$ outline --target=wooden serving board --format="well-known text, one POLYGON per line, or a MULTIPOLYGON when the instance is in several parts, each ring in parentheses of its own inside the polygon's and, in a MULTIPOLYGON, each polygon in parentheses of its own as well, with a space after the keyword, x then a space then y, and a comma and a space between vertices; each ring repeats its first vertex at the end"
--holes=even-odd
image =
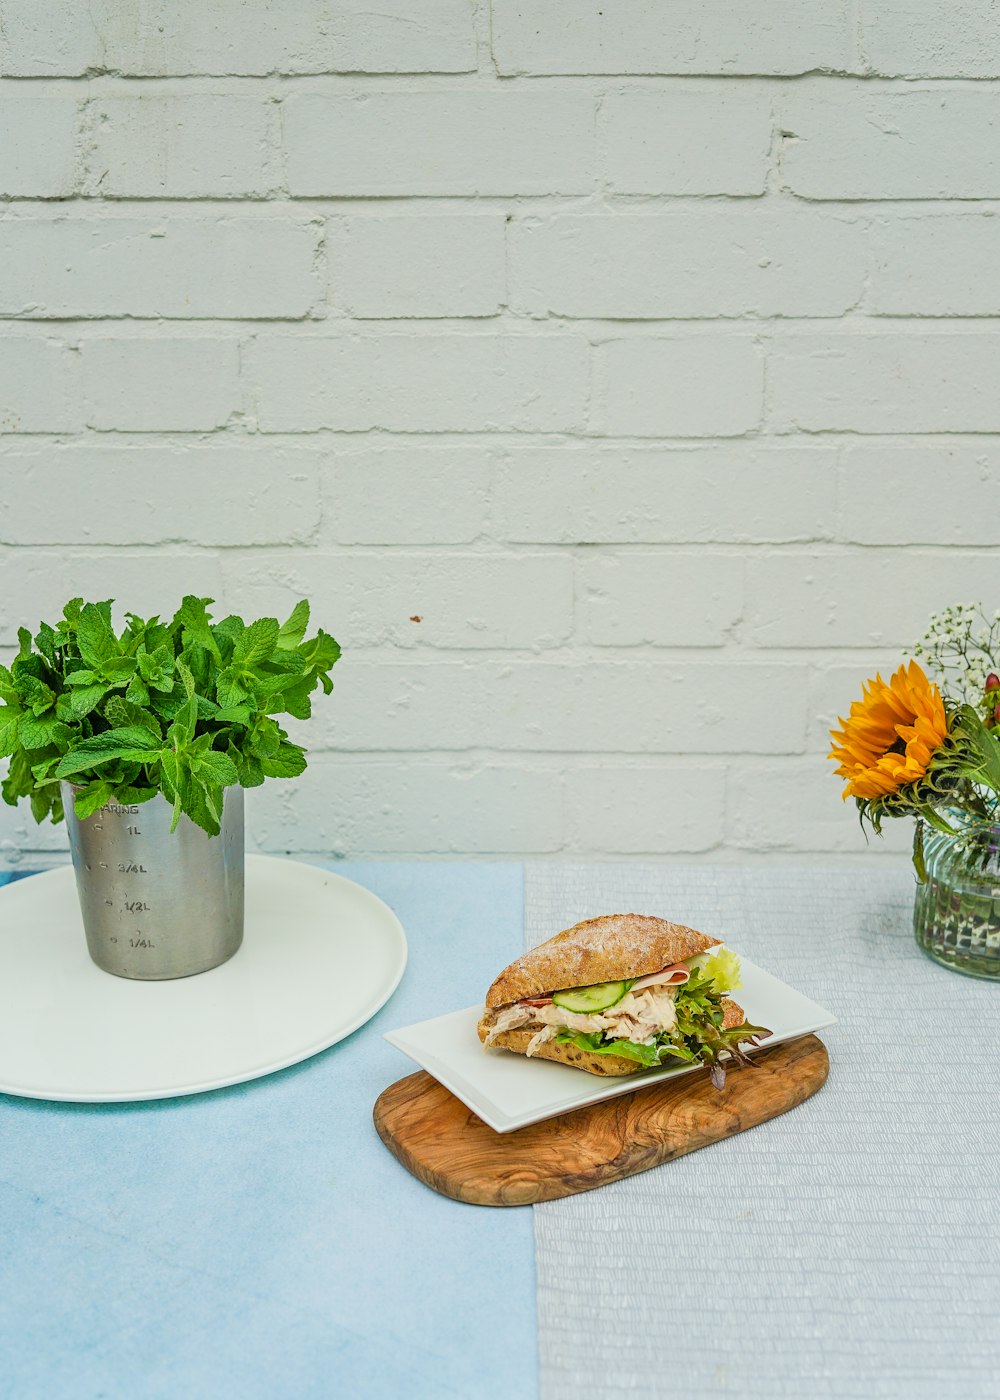
POLYGON ((376 1101, 373 1118, 382 1141, 406 1168, 431 1188, 458 1201, 487 1206, 521 1206, 583 1192, 646 1170, 778 1116, 815 1094, 827 1080, 829 1055, 821 1041, 810 1035, 753 1055, 754 1068, 731 1071, 721 1092, 713 1087, 706 1070, 575 1110, 507 1134, 497 1134, 424 1070, 391 1084, 376 1101))

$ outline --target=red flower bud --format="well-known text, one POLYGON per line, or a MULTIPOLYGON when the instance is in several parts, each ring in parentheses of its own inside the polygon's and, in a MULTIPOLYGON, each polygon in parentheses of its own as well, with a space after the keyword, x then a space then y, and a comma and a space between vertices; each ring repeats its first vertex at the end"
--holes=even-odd
POLYGON ((987 694, 993 691, 1000 689, 1000 677, 996 673, 991 671, 987 677, 985 683, 985 690, 987 694))
POLYGON ((1000 704, 997 704, 994 710, 994 721, 996 724, 1000 724, 1000 704))

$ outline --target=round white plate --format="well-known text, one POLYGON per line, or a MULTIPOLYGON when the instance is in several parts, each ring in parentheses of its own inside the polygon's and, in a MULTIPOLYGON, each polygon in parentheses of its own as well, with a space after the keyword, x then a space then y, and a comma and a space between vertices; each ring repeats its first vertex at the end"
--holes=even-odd
POLYGON ((243 946, 228 963, 190 978, 158 982, 124 980, 99 970, 88 957, 72 867, 60 868, 0 887, 0 1092, 26 1097, 68 1101, 128 1101, 187 1095, 249 1080, 297 1063, 341 1040, 369 1020, 386 1003, 401 979, 408 958, 405 936, 396 915, 372 893, 335 873, 297 862, 261 856, 246 857, 246 920, 243 946))

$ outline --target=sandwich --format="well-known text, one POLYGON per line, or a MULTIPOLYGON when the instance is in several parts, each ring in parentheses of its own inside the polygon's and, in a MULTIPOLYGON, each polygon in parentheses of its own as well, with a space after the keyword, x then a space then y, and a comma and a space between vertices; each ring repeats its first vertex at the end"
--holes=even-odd
POLYGON ((748 1022, 742 1008, 728 994, 740 986, 740 961, 720 940, 663 919, 635 914, 612 914, 578 923, 521 956, 501 972, 489 989, 477 1032, 484 1046, 556 1061, 596 1075, 620 1076, 658 1067, 709 1066, 716 1088, 724 1085, 726 1068, 751 1064, 742 1045, 756 1046, 771 1031, 748 1022))

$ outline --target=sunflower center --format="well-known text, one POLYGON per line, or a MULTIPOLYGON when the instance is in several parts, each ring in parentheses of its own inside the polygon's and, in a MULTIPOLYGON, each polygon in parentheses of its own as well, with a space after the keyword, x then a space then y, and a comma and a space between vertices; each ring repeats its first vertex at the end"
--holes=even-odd
POLYGON ((888 754, 906 755, 906 743, 902 738, 897 736, 896 740, 884 751, 888 754))

